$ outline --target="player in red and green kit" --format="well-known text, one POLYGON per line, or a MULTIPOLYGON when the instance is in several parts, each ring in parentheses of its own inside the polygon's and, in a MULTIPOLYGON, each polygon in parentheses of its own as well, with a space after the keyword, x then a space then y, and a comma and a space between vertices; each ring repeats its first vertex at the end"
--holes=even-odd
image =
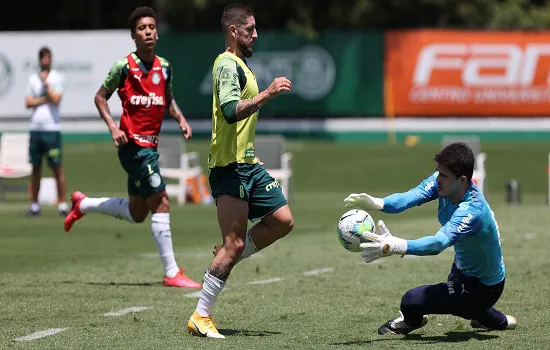
POLYGON ((151 231, 165 270, 164 285, 177 287, 200 288, 200 284, 192 280, 184 274, 175 261, 171 236, 169 199, 165 189, 166 185, 159 171, 157 145, 165 110, 178 122, 186 140, 192 136, 192 130, 180 110, 173 96, 171 87, 172 71, 170 64, 165 59, 155 55, 154 50, 158 37, 154 10, 149 7, 139 7, 130 15, 129 22, 132 37, 136 45, 136 51, 114 64, 107 77, 95 96, 95 103, 102 118, 108 127, 118 151, 120 163, 128 175, 128 199, 120 198, 91 198, 78 191, 72 194, 72 208, 64 223, 65 231, 69 231, 75 222, 88 213, 101 213, 133 223, 142 223, 151 211, 151 231), (116 89, 122 102, 123 110, 119 128, 113 120, 107 102, 116 89))

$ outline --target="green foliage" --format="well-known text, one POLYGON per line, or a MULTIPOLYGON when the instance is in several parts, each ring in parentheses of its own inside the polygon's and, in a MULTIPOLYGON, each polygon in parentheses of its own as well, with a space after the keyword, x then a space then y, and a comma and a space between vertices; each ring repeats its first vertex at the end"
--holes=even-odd
MULTIPOLYGON (((455 1, 435 0, 404 1, 400 0, 360 0, 341 2, 326 0, 316 0, 270 1, 250 0, 242 2, 256 10, 259 30, 266 29, 288 30, 308 36, 314 36, 316 31, 324 29, 358 29, 427 28, 507 29, 545 29, 550 23, 550 7, 547 1, 507 0, 459 0, 455 1)), ((172 30, 218 30, 220 17, 224 6, 232 2, 224 0, 195 0, 191 1, 171 0, 161 0, 167 10, 167 20, 172 30)))
MULTIPOLYGON (((406 28, 455 28, 478 29, 546 29, 550 23, 550 8, 548 0, 420 0, 413 1, 395 0, 353 0, 345 1, 323 0, 280 0, 276 1, 254 0, 244 0, 239 2, 250 6, 257 12, 257 19, 260 30, 272 29, 287 30, 310 37, 315 36, 317 31, 328 29, 345 29, 360 30, 406 28)), ((63 29, 103 29, 126 28, 127 17, 136 6, 147 5, 153 6, 157 10, 162 27, 167 24, 170 29, 180 31, 205 31, 220 30, 220 18, 224 7, 233 2, 226 0, 91 0, 82 5, 78 2, 66 0, 53 0, 30 8, 26 2, 12 3, 14 13, 23 14, 16 16, 8 16, 0 25, 0 30, 63 29)))

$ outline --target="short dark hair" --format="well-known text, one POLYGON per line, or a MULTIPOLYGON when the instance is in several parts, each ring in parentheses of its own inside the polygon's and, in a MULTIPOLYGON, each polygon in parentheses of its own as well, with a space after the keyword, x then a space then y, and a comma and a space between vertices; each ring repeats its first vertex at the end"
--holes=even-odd
POLYGON ((135 33, 137 24, 141 18, 148 17, 150 17, 156 20, 156 14, 152 7, 145 6, 140 6, 142 7, 137 7, 132 13, 129 18, 128 21, 129 26, 132 33, 135 33))
POLYGON ((43 46, 45 47, 41 47, 39 51, 39 59, 41 59, 46 55, 50 55, 51 57, 51 49, 50 51, 49 47, 43 46))
POLYGON ((464 176, 470 181, 473 175, 475 159, 472 149, 467 144, 460 142, 452 143, 436 154, 434 160, 441 165, 449 169, 449 171, 457 177, 464 176))
POLYGON ((253 10, 249 7, 245 5, 237 4, 232 4, 225 7, 222 15, 221 20, 222 29, 225 33, 230 25, 240 26, 245 24, 247 19, 251 16, 255 15, 253 10))

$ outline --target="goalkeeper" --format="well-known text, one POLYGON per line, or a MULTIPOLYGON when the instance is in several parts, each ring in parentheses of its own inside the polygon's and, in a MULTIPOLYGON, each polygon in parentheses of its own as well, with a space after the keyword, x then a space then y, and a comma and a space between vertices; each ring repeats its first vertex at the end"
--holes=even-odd
POLYGON ((367 263, 395 254, 402 256, 406 254, 419 256, 436 255, 454 244, 455 258, 447 282, 417 287, 406 292, 402 298, 400 308, 401 316, 382 325, 378 330, 378 334, 405 334, 422 327, 428 322, 427 314, 450 314, 470 320, 472 327, 502 330, 515 328, 517 321, 513 316, 506 315, 492 307, 499 300, 504 288, 506 271, 501 250, 499 230, 492 211, 484 196, 471 180, 474 167, 474 156, 472 150, 463 143, 455 143, 448 146, 435 156, 436 167, 437 171, 416 187, 404 193, 396 193, 384 198, 375 198, 365 193, 351 194, 344 200, 346 207, 370 210, 377 210, 387 213, 399 213, 405 210, 437 199, 439 203, 438 219, 442 226, 435 235, 413 240, 406 240, 392 236, 382 221, 378 222, 378 230, 377 234, 365 233, 370 242, 361 244, 362 256, 367 263))

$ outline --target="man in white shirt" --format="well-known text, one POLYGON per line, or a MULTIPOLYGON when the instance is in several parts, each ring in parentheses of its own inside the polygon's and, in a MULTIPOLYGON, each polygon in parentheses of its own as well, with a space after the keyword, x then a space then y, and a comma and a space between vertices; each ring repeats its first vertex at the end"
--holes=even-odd
POLYGON ((61 164, 62 156, 61 151, 62 147, 59 105, 62 98, 62 76, 55 70, 51 69, 52 57, 51 50, 44 46, 39 52, 40 71, 32 74, 29 78, 25 101, 27 108, 32 109, 32 113, 30 121, 30 139, 29 158, 33 167, 31 179, 31 197, 32 202, 25 214, 31 216, 40 215, 40 208, 38 202, 38 196, 40 188, 42 161, 43 157, 47 155, 48 163, 56 179, 58 199, 58 212, 65 217, 68 213, 68 206, 65 200, 65 179, 61 164))

